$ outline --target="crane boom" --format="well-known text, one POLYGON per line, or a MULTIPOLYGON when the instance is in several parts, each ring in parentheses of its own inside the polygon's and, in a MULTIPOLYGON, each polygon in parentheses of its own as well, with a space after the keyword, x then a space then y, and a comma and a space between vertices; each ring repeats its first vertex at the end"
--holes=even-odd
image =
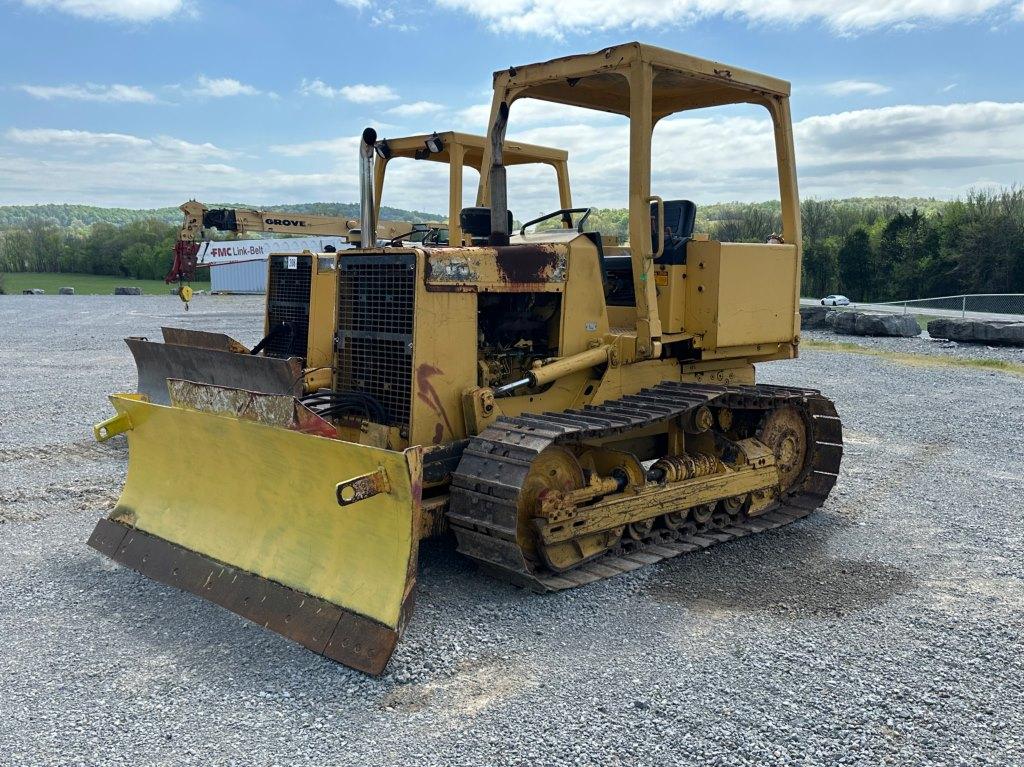
MULTIPOLYGON (((343 236, 355 245, 360 243, 359 220, 337 216, 313 215, 299 212, 240 208, 210 208, 200 202, 193 200, 179 206, 184 215, 174 251, 174 259, 171 269, 165 277, 167 283, 190 281, 194 278, 196 269, 202 265, 197 263, 199 244, 205 237, 205 231, 212 229, 236 233, 259 232, 294 235, 320 236, 343 236)), ((413 227, 409 222, 383 221, 378 224, 378 235, 388 239, 411 231, 413 227)))

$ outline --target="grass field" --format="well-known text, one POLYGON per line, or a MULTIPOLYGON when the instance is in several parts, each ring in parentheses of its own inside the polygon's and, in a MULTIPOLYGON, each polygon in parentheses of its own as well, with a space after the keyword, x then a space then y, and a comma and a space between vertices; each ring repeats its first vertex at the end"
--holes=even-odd
MULTIPOLYGON (((130 278, 98 275, 69 273, 26 273, 3 273, 2 278, 4 292, 11 294, 20 294, 24 289, 41 288, 48 294, 57 294, 59 287, 73 287, 77 295, 112 295, 115 287, 139 287, 146 295, 165 295, 171 292, 173 286, 166 285, 162 280, 135 280, 130 278)), ((210 282, 193 282, 192 287, 196 290, 209 290, 210 282)))

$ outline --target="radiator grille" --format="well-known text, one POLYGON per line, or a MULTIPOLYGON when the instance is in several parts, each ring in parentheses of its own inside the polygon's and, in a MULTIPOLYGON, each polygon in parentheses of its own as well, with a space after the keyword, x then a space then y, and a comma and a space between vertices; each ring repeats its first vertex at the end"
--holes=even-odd
POLYGON ((281 323, 292 326, 293 333, 276 333, 268 342, 265 348, 265 355, 276 357, 306 357, 308 336, 310 295, 313 255, 272 255, 270 261, 267 290, 268 333, 281 323))
POLYGON ((414 254, 342 257, 339 262, 337 390, 358 391, 374 397, 386 411, 389 425, 404 426, 409 424, 412 375, 412 345, 416 263, 414 254))

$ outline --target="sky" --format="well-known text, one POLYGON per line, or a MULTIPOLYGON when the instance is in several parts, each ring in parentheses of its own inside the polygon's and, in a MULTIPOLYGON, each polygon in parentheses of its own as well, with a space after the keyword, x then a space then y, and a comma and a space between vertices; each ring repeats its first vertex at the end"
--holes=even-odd
MULTIPOLYGON (((976 189, 1024 182, 1024 0, 424 0, 248 0, 0 0, 0 204, 74 203, 141 208, 179 204, 187 199, 262 204, 357 200, 357 136, 368 125, 384 137, 454 129, 485 133, 492 71, 636 40, 762 72, 790 81, 801 196, 818 198, 892 195, 952 198, 976 189)), ((677 115, 660 122, 654 136, 652 191, 666 198, 683 197, 702 203, 775 199, 778 195, 770 124, 763 108, 734 106, 677 115)), ((627 125, 622 117, 523 100, 512 107, 508 136, 568 149, 574 204, 616 208, 626 203, 627 125)), ((446 210, 446 178, 437 164, 408 161, 391 167, 383 204, 420 210, 446 210)), ((516 168, 509 171, 510 207, 521 220, 558 208, 553 172, 516 168)))

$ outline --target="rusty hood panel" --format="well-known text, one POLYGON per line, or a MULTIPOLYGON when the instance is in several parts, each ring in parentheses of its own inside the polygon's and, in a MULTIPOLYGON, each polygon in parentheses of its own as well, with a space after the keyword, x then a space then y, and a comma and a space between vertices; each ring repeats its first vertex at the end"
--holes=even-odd
POLYGON ((569 245, 564 242, 518 242, 506 246, 490 247, 439 248, 426 250, 427 260, 426 278, 428 290, 520 290, 525 287, 542 290, 561 290, 565 282, 569 245))

